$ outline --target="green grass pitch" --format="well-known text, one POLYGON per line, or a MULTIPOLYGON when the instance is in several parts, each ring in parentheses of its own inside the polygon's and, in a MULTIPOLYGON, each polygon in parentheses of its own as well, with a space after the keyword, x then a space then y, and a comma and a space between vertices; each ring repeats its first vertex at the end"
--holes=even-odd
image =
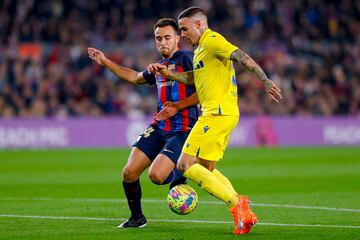
POLYGON ((0 150, 0 239, 153 239, 160 240, 227 239, 337 239, 360 239, 360 148, 330 148, 250 148, 228 149, 223 160, 219 162, 218 169, 228 176, 239 193, 248 195, 253 200, 253 210, 258 214, 260 222, 249 235, 241 236, 233 236, 232 229, 231 216, 224 204, 191 183, 199 195, 199 204, 194 212, 186 216, 177 216, 169 210, 166 204, 167 186, 158 186, 151 183, 145 173, 141 180, 143 192, 143 210, 149 222, 145 229, 119 229, 115 227, 130 215, 128 210, 121 184, 121 170, 127 159, 130 149, 32 150, 0 150))

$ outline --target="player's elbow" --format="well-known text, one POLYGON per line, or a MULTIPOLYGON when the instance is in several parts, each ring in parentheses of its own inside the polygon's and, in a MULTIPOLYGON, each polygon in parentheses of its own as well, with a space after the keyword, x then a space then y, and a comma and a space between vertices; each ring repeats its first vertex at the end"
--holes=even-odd
POLYGON ((132 79, 131 83, 134 85, 141 85, 146 83, 146 80, 144 78, 140 77, 134 77, 136 78, 132 79))

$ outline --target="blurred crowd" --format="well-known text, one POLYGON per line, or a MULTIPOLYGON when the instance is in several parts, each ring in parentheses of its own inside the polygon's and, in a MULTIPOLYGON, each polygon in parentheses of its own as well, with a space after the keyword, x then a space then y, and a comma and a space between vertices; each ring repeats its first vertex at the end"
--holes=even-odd
MULTIPOLYGON (((251 0, 247 1, 227 0, 166 1, 162 0, 100 0, 96 1, 80 0, 1 0, 0 8, 0 118, 23 117, 57 117, 80 116, 122 115, 131 117, 153 114, 156 108, 156 88, 145 86, 138 87, 124 83, 108 71, 90 60, 87 55, 87 47, 91 46, 104 50, 107 56, 122 65, 141 71, 149 64, 160 59, 155 47, 153 33, 153 25, 160 17, 176 17, 180 11, 192 5, 201 6, 208 14, 210 27, 221 33, 233 43, 247 52, 262 66, 265 71, 281 88, 284 99, 280 104, 271 103, 264 93, 262 83, 252 74, 237 66, 237 74, 240 112, 244 115, 266 114, 273 115, 307 115, 324 116, 343 115, 360 115, 360 1, 352 0, 343 1, 325 0, 251 0)), ((190 49, 186 44, 181 43, 182 47, 190 49)))

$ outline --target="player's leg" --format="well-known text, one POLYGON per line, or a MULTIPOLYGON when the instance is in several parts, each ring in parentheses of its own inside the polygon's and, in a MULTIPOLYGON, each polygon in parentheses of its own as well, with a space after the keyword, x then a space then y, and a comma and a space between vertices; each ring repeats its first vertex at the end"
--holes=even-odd
POLYGON ((144 227, 146 224, 146 220, 143 214, 141 206, 141 197, 142 193, 139 178, 143 171, 149 167, 151 163, 150 159, 139 149, 137 147, 133 147, 132 151, 128 159, 127 163, 123 169, 122 176, 123 174, 123 180, 122 184, 131 214, 129 219, 118 226, 119 228, 138 227, 144 227))
POLYGON ((210 171, 216 176, 218 180, 228 187, 236 194, 237 194, 231 183, 220 171, 215 168, 217 162, 213 161, 209 161, 202 159, 196 158, 196 162, 198 163, 209 170, 210 171))
POLYGON ((235 128, 238 120, 236 117, 228 116, 206 116, 200 118, 190 134, 188 139, 183 148, 183 154, 179 161, 179 168, 183 171, 185 176, 199 184, 205 190, 216 197, 224 201, 229 207, 233 216, 235 225, 234 234, 240 234, 249 232, 251 228, 257 221, 257 217, 250 209, 248 205, 249 201, 247 197, 237 195, 229 180, 218 171, 213 172, 216 165, 212 163, 222 158, 223 154, 228 143, 231 131, 235 128))
POLYGON ((221 200, 225 202, 230 208, 236 205, 238 201, 237 193, 235 192, 217 178, 217 176, 211 170, 215 169, 216 163, 215 161, 209 161, 204 159, 200 159, 195 156, 192 156, 184 152, 183 152, 180 157, 178 164, 178 169, 185 174, 184 176, 198 184, 202 188, 207 192, 221 200))
POLYGON ((215 168, 216 166, 216 162, 212 161, 208 161, 203 159, 199 159, 198 157, 197 161, 198 163, 206 168, 212 172, 218 179, 221 182, 234 192, 234 194, 237 194, 236 190, 233 188, 232 184, 228 178, 223 175, 220 171, 215 168))
POLYGON ((171 188, 177 185, 186 183, 187 179, 177 170, 176 165, 177 161, 179 157, 184 143, 188 135, 187 133, 179 132, 170 137, 165 138, 166 143, 160 153, 156 158, 152 164, 149 170, 149 176, 152 181, 157 184, 162 184, 160 185, 171 183, 169 188, 171 188))
POLYGON ((216 176, 219 181, 220 181, 230 189, 237 194, 237 193, 229 179, 222 174, 219 170, 215 169, 213 169, 212 173, 216 176))
POLYGON ((190 134, 185 143, 178 164, 178 169, 185 174, 183 175, 195 182, 206 191, 225 202, 230 208, 236 205, 238 201, 236 192, 221 181, 217 177, 212 171, 215 169, 217 161, 223 157, 225 139, 223 135, 228 132, 231 127, 235 124, 224 119, 219 120, 212 115, 208 116, 204 116, 200 117, 191 131, 190 134))
MULTIPOLYGON (((237 193, 229 179, 223 175, 220 171, 214 168, 213 170, 210 169, 213 173, 218 179, 219 180, 236 194, 238 194, 237 193)), ((230 139, 231 131, 226 135, 224 137, 224 141, 223 146, 225 146, 225 148, 228 144, 230 139)), ((235 128, 237 121, 235 120, 233 124, 232 128, 235 128)), ((222 150, 225 151, 225 150, 226 149, 222 150)))
POLYGON ((247 197, 238 195, 235 190, 234 190, 230 181, 218 171, 216 173, 215 164, 216 162, 206 160, 198 158, 196 163, 189 167, 184 174, 188 178, 196 181, 202 183, 202 188, 211 194, 227 203, 234 220, 234 234, 244 234, 249 232, 253 226, 257 223, 258 219, 256 215, 252 212, 249 205, 250 201, 247 197))
POLYGON ((155 158, 162 148, 163 144, 159 138, 154 128, 151 126, 143 132, 144 133, 139 136, 138 140, 134 143, 133 148, 127 163, 123 170, 123 186, 125 194, 127 198, 129 207, 131 212, 131 217, 126 221, 119 226, 120 228, 135 227, 144 227, 146 224, 146 220, 141 207, 141 197, 142 193, 139 178, 141 173, 151 165, 151 161, 155 158))

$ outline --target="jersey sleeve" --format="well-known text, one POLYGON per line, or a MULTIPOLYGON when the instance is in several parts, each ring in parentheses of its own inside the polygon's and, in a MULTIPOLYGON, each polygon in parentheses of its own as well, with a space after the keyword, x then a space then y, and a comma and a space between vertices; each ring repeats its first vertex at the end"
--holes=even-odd
POLYGON ((193 52, 186 52, 183 56, 182 61, 182 65, 184 69, 185 72, 192 71, 193 69, 193 52))
POLYGON ((239 48, 235 46, 229 42, 221 35, 215 32, 212 32, 204 44, 208 51, 214 54, 214 56, 221 59, 225 59, 229 60, 231 55, 234 51, 238 49, 239 48))
POLYGON ((154 74, 150 73, 146 70, 145 69, 142 73, 144 78, 149 85, 154 85, 156 83, 156 79, 154 74))

